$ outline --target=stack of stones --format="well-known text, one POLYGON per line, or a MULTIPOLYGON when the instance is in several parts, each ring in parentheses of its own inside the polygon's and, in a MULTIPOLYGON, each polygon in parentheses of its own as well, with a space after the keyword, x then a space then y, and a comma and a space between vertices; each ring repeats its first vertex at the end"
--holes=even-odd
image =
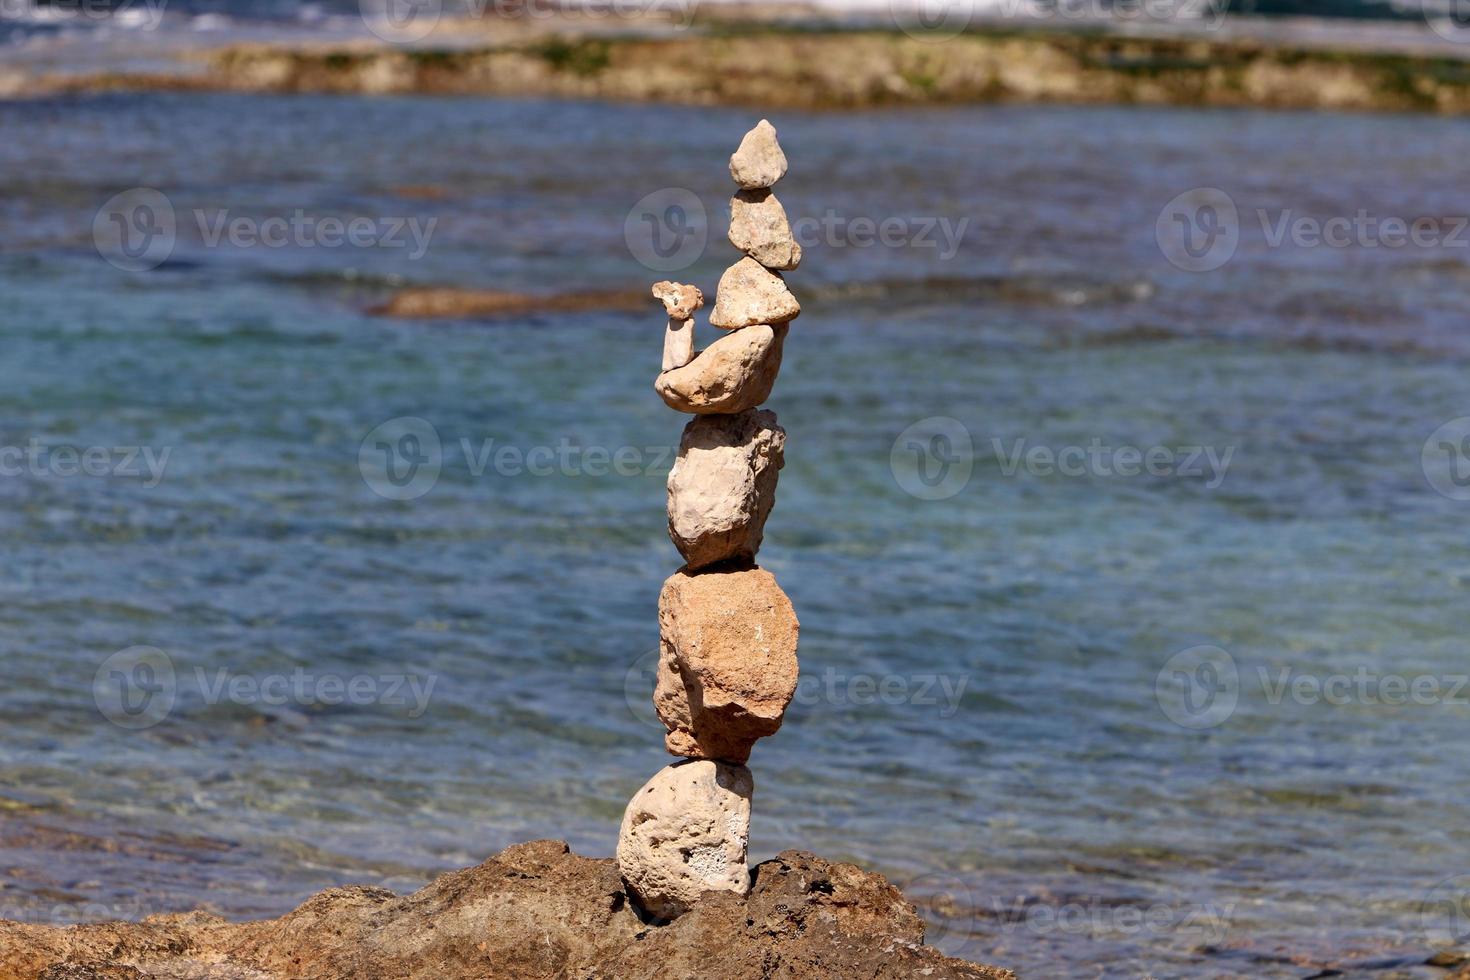
POLYGON ((649 916, 669 920, 687 911, 705 890, 728 890, 744 895, 750 887, 747 852, 753 783, 747 763, 754 741, 777 731, 796 689, 798 622, 791 603, 772 575, 755 564, 783 461, 785 434, 772 411, 761 410, 779 371, 788 322, 800 312, 779 271, 795 269, 802 257, 784 210, 770 188, 788 169, 773 126, 764 120, 744 136, 729 168, 740 189, 731 201, 730 242, 746 254, 722 274, 709 323, 727 333, 696 355, 693 317, 705 301, 695 286, 660 281, 652 289, 668 314, 662 368, 653 387, 671 408, 695 416, 685 427, 667 486, 669 534, 687 564, 665 582, 659 599, 660 653, 654 703, 666 730, 665 748, 682 760, 658 772, 629 802, 621 828, 616 860, 629 893, 649 916))

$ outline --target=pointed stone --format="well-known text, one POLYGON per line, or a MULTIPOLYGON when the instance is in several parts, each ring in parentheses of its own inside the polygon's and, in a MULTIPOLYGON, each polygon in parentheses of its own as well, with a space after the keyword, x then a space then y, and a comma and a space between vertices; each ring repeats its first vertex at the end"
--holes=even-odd
POLYGON ((787 160, 779 144, 776 129, 763 118, 756 126, 745 134, 737 150, 730 159, 730 172, 737 184, 743 189, 769 188, 787 172, 787 160))
POLYGON ((800 314, 800 305, 791 293, 779 273, 768 270, 748 255, 729 267, 722 276, 718 287, 715 305, 709 320, 712 325, 724 329, 736 329, 756 324, 774 324, 787 322, 800 314))
POLYGON ((667 480, 669 535, 692 571, 719 562, 735 559, 753 560, 761 545, 764 526, 775 501, 779 469, 784 465, 785 433, 771 411, 749 411, 734 415, 702 415, 690 421, 683 431, 677 458, 667 480))
POLYGON ((787 326, 759 324, 727 334, 702 351, 685 365, 659 374, 653 386, 667 405, 677 411, 695 414, 735 414, 758 406, 768 398, 779 373, 787 326))
POLYGON ((713 569, 693 574, 683 569, 667 579, 659 599, 661 645, 654 700, 656 711, 668 730, 666 749, 676 755, 745 763, 756 740, 778 731, 798 681, 797 647, 800 627, 790 601, 769 572, 759 568, 727 570, 713 569))
POLYGON ((688 911, 706 891, 728 891, 745 896, 751 887, 747 858, 753 779, 746 767, 695 759, 671 765, 657 773, 631 799, 624 813, 616 855, 620 874, 635 902, 647 913, 668 921, 688 911))
POLYGON ((799 265, 802 253, 800 245, 794 239, 785 210, 774 194, 767 189, 740 191, 731 199, 729 241, 767 269, 792 270, 799 265))

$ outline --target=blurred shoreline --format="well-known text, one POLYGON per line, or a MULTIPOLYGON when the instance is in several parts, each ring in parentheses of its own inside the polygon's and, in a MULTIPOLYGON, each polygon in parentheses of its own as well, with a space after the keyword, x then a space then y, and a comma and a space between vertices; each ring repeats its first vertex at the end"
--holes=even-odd
POLYGON ((909 26, 890 18, 821 15, 817 8, 719 6, 715 10, 684 8, 596 18, 565 8, 553 13, 438 21, 424 36, 392 41, 365 20, 358 31, 157 34, 33 45, 0 67, 0 98, 120 91, 192 91, 537 97, 801 109, 851 109, 883 106, 1012 103, 1111 104, 1470 113, 1470 64, 1465 49, 1420 22, 1338 23, 1316 20, 1225 17, 1192 21, 1072 22, 1028 18, 966 20, 957 31, 909 26), (75 46, 89 42, 99 55, 77 60, 75 46))

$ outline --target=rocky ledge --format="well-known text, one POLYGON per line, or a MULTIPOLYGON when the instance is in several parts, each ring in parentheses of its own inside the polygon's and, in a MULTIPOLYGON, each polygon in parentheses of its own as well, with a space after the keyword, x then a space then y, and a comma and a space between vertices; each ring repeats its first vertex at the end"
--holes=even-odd
POLYGON ((934 980, 1015 980, 1010 971, 955 960, 923 945, 923 924, 912 906, 882 876, 793 850, 757 866, 749 896, 711 891, 681 918, 667 924, 645 921, 628 902, 614 860, 579 857, 560 841, 536 841, 509 848, 477 867, 448 873, 413 895, 402 897, 380 888, 352 887, 323 891, 281 919, 236 924, 202 913, 154 916, 140 923, 111 923, 64 928, 0 922, 0 980, 145 980, 149 978, 228 980, 377 980, 381 978, 437 980, 532 980, 536 978, 729 978, 925 977, 934 980))

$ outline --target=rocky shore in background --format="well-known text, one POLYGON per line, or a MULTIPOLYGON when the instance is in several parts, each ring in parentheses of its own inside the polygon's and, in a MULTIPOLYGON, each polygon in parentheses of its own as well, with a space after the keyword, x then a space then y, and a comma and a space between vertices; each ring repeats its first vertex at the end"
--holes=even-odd
POLYGON ((902 895, 880 875, 792 850, 756 867, 751 893, 711 892, 671 924, 648 922, 629 903, 614 860, 579 857, 560 841, 537 841, 510 847, 478 867, 447 873, 413 895, 401 897, 381 888, 349 887, 321 892, 281 919, 234 924, 204 913, 153 916, 143 922, 62 927, 0 922, 0 980, 193 980, 534 980, 538 978, 690 978, 734 980, 760 976, 820 980, 835 977, 893 978, 922 976, 935 980, 1015 980, 1012 972, 949 958, 923 945, 923 922, 902 895))
POLYGON ((767 108, 854 108, 890 105, 1036 102, 1416 111, 1470 113, 1470 63, 1460 57, 1296 46, 1247 37, 1128 37, 1096 31, 973 29, 941 43, 895 30, 748 25, 701 26, 675 35, 546 34, 455 47, 235 45, 192 54, 188 71, 140 73, 112 72, 2 78, 0 94, 24 95, 121 90, 184 90, 283 93, 415 94, 582 98, 702 104, 757 104, 767 108))

